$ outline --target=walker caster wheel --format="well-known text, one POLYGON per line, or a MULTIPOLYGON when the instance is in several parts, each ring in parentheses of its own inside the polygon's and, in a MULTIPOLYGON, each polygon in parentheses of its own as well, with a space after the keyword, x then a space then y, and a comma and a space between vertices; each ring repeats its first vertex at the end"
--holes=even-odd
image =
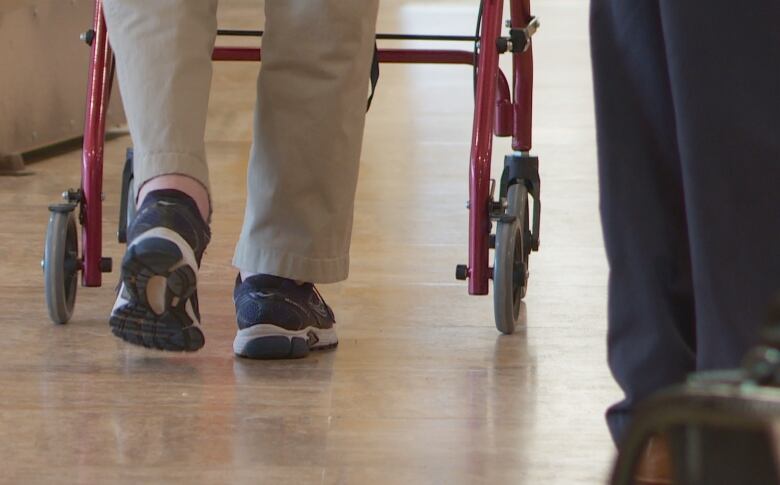
POLYGON ((530 251, 528 200, 527 188, 521 183, 510 185, 507 191, 507 207, 505 217, 498 221, 495 243, 495 255, 493 279, 494 289, 494 310, 496 327, 502 334, 512 334, 519 323, 522 300, 526 294, 528 282, 528 266, 530 251))
POLYGON ((72 315, 75 302, 79 269, 77 227, 74 211, 76 204, 59 204, 50 206, 50 217, 47 229, 45 244, 44 257, 42 264, 44 275, 44 284, 46 304, 50 318, 55 324, 63 324, 68 322, 72 315))

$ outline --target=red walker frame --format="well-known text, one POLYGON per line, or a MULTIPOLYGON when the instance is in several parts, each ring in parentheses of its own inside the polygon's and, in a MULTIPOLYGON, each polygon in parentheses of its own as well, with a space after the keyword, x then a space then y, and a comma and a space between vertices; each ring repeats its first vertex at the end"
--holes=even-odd
MULTIPOLYGON (((468 292, 473 295, 487 295, 493 271, 489 259, 491 219, 496 219, 490 172, 493 136, 512 137, 512 148, 521 157, 527 157, 531 148, 533 69, 533 56, 528 29, 533 19, 530 13, 530 0, 510 0, 511 21, 506 25, 526 35, 523 49, 513 48, 516 37, 501 37, 504 0, 482 0, 482 17, 479 55, 463 50, 379 49, 378 58, 381 63, 474 64, 477 59, 476 97, 470 162, 469 217, 469 251, 468 266, 459 268, 459 279, 468 279, 468 292), (508 49, 513 57, 513 90, 499 67, 499 55, 508 49)), ((90 70, 85 121, 81 190, 69 200, 79 203, 82 228, 82 254, 77 266, 82 272, 82 285, 89 287, 101 286, 102 273, 110 271, 111 261, 102 257, 102 201, 103 153, 106 117, 115 70, 113 53, 107 38, 102 1, 96 0, 93 29, 86 34, 86 41, 91 45, 90 70)), ((231 47, 216 47, 213 52, 213 61, 260 61, 261 48, 231 47)), ((536 233, 539 224, 535 221, 536 233)))

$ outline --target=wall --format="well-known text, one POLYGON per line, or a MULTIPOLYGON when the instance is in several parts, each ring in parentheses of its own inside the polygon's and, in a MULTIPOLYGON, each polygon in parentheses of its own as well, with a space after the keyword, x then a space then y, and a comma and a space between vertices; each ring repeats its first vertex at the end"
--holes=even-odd
MULTIPOLYGON (((1 0, 0 5, 0 159, 81 136, 83 129, 87 74, 90 48, 78 38, 80 34, 91 27, 94 2, 87 0, 1 0)), ((109 116, 109 126, 117 127, 125 122, 116 89, 109 116)))

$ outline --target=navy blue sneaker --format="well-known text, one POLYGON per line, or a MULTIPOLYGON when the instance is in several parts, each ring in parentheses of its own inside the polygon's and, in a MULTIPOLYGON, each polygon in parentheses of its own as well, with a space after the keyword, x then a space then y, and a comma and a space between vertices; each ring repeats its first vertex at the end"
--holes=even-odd
POLYGON ((242 281, 239 274, 234 291, 234 300, 239 328, 233 346, 236 355, 254 359, 290 359, 306 357, 310 351, 335 348, 339 343, 334 327, 335 319, 333 312, 313 285, 309 283, 299 285, 291 280, 269 275, 255 275, 242 281))
POLYGON ((199 327, 200 318, 197 294, 197 274, 203 253, 210 240, 210 229, 201 216, 196 203, 188 195, 176 190, 161 190, 151 192, 147 195, 128 229, 128 245, 121 267, 121 278, 117 299, 108 321, 114 335, 132 344, 163 350, 178 351, 194 351, 203 347, 205 340, 199 327))

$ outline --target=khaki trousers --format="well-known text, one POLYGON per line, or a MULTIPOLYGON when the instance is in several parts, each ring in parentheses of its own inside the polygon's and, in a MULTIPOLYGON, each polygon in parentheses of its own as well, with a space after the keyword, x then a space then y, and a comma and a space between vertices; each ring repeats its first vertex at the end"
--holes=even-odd
MULTIPOLYGON (((265 0, 266 25, 263 40, 263 61, 258 79, 253 141, 247 179, 248 197, 243 228, 232 263, 241 270, 321 283, 340 281, 347 277, 355 192, 364 125, 369 72, 373 50, 378 0, 265 0)), ((136 187, 159 175, 184 174, 209 187, 204 138, 212 68, 210 60, 215 38, 217 0, 104 0, 109 37, 116 54, 118 76, 134 146, 136 187)))

